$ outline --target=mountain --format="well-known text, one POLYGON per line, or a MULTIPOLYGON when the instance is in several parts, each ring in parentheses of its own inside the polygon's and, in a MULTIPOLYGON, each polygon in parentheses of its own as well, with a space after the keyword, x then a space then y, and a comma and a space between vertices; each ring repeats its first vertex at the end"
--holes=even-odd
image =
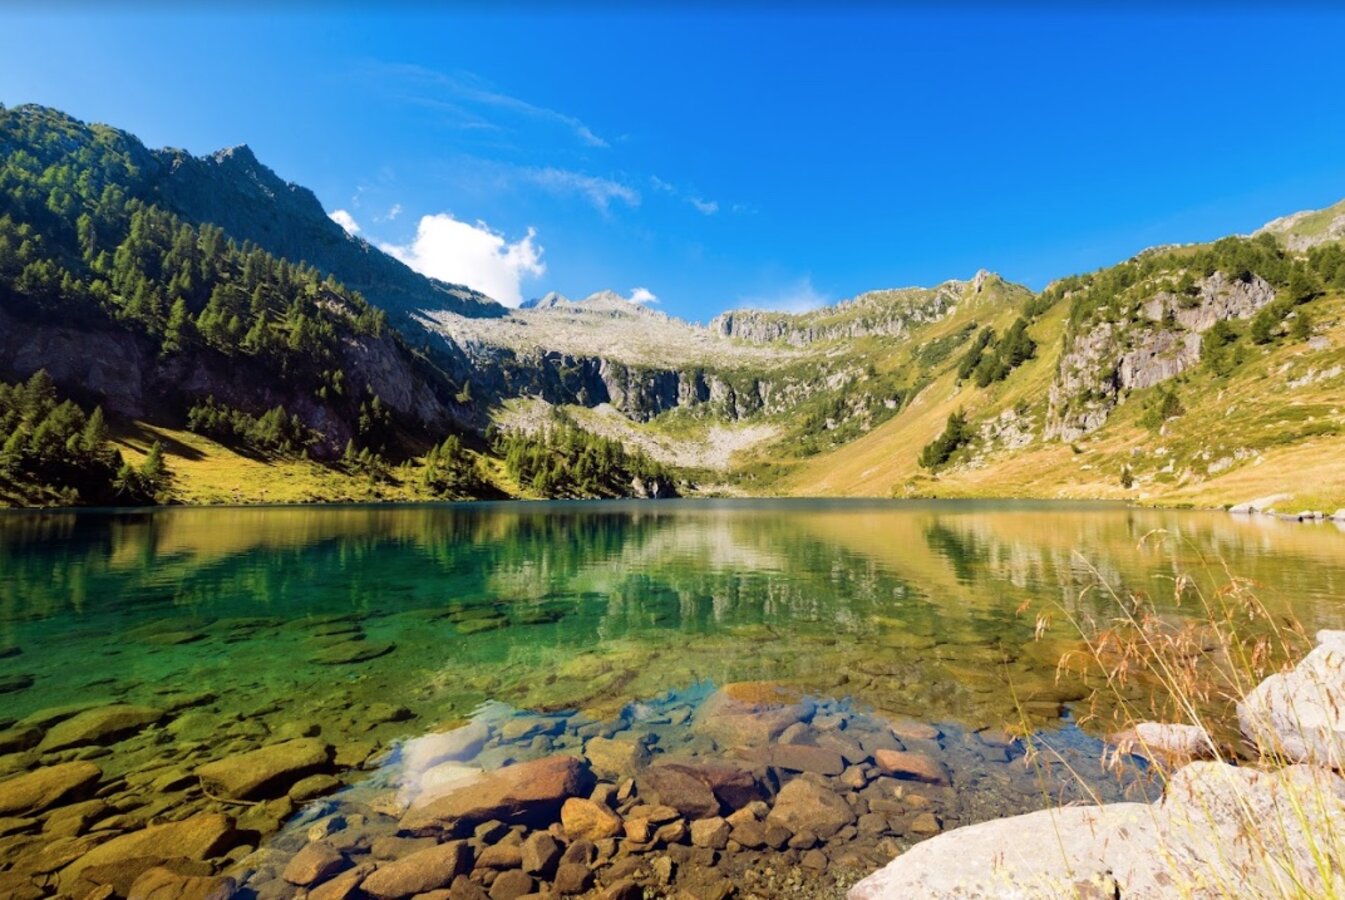
MULTIPOLYGON (((503 440, 497 456, 481 437, 485 406, 473 402, 466 378, 444 371, 445 344, 435 357, 416 350, 394 325, 413 302, 470 315, 498 315, 504 308, 476 294, 423 278, 330 223, 311 192, 282 182, 240 148, 197 161, 176 151, 150 151, 131 135, 38 106, 0 109, 0 384, 11 384, 0 398, 0 498, 9 503, 142 502, 147 499, 241 499, 283 488, 279 498, 494 496, 531 490, 515 482, 522 470, 552 491, 610 495, 636 490, 666 493, 669 480, 657 465, 590 436, 572 436, 561 449, 503 440), (344 280, 363 285, 388 308, 373 305, 344 280)), ((551 431, 568 433, 562 420, 551 431)))
MULTIPOLYGON (((1345 203, 1276 219, 1249 237, 1147 250, 1098 272, 1064 277, 1038 293, 987 271, 930 287, 872 290, 831 306, 802 312, 735 309, 696 325, 605 290, 575 301, 553 292, 510 310, 469 289, 428 279, 331 222, 312 192, 280 179, 243 145, 204 157, 147 148, 130 134, 33 105, 0 110, 0 382, 19 383, 45 370, 51 387, 13 389, 0 417, 16 433, 12 455, 0 455, 0 498, 24 503, 46 472, 74 471, 108 497, 116 449, 134 469, 158 440, 176 480, 165 496, 180 500, 660 495, 680 487, 710 493, 896 496, 1075 496, 1209 505, 1280 493, 1301 506, 1345 506, 1340 393, 1344 388, 1345 203), (109 415, 111 449, 84 439, 62 398, 71 398, 87 422, 98 405, 109 415), (57 432, 83 455, 53 467, 42 461, 57 432), (5 494, 5 461, 30 467, 5 494)), ((40 502, 63 502, 58 484, 40 502)))

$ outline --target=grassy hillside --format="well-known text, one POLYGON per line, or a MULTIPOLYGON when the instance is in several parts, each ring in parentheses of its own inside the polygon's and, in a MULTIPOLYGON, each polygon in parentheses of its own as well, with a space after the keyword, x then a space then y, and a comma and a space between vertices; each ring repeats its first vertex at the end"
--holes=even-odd
MULTIPOLYGON (((1345 505, 1345 292, 1327 287, 1287 311, 1273 310, 1283 318, 1263 344, 1254 339, 1255 318, 1228 321, 1229 343, 1217 355, 1208 349, 1198 364, 1159 384, 1126 392, 1102 427, 1073 441, 1043 441, 1040 430, 1071 328, 1080 329, 1078 304, 1057 303, 1028 329, 1038 347, 1037 356, 1014 371, 1005 381, 982 388, 958 382, 952 361, 896 416, 868 434, 836 450, 795 465, 778 457, 758 460, 758 467, 775 466, 784 473, 766 489, 793 495, 1113 498, 1168 505, 1225 505, 1280 493, 1279 508, 1332 510, 1345 505), (942 431, 950 414, 960 409, 983 435, 948 468, 934 472, 919 465, 921 450, 942 431), (1034 431, 1025 447, 1007 447, 983 433, 1001 415, 1034 431), (1179 413, 1165 421, 1155 413, 1165 401, 1179 413)), ((924 343, 956 330, 965 311, 958 313, 919 334, 924 343)), ((993 321, 1002 324, 1016 313, 1008 306, 993 321)))

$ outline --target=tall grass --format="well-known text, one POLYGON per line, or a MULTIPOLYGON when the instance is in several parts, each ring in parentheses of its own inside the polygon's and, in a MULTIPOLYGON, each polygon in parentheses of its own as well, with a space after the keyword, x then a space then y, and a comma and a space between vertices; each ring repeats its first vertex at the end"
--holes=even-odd
MULTIPOLYGON (((1086 559, 1081 561, 1091 578, 1074 602, 1035 612, 1037 638, 1067 627, 1081 645, 1060 659, 1056 677, 1083 677, 1092 690, 1079 712, 1079 723, 1111 736, 1104 763, 1119 776, 1134 777, 1139 757, 1154 763, 1146 770, 1161 781, 1165 799, 1152 807, 1148 825, 1126 838, 1134 844, 1127 852, 1144 858, 1127 861, 1130 884, 1117 872, 1120 896, 1147 896, 1345 900, 1345 780, 1325 766, 1298 765, 1278 737, 1286 723, 1256 720, 1239 724, 1236 705, 1268 676, 1294 667, 1313 646, 1302 624, 1290 613, 1271 609, 1258 594, 1257 585, 1159 530, 1143 536, 1140 548, 1172 556, 1173 566, 1156 603, 1153 595, 1112 585, 1086 559), (1183 746, 1171 747, 1174 732, 1144 723, 1179 725, 1183 746), (1180 550, 1192 555, 1192 572, 1179 569, 1180 550)), ((1317 687, 1325 706, 1345 696, 1345 667, 1317 687)), ((1335 766, 1345 757, 1340 748, 1330 748, 1324 757, 1335 766)), ((1030 756, 1041 767, 1050 750, 1037 745, 1030 756)))

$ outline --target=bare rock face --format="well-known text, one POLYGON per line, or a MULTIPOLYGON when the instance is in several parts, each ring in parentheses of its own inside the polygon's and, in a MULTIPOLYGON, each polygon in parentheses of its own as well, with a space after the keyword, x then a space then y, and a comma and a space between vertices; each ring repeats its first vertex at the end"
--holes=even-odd
POLYGON ((1291 671, 1270 676, 1248 694, 1238 706, 1239 724, 1244 735, 1267 753, 1296 761, 1328 766, 1338 770, 1345 769, 1345 631, 1322 630, 1317 633, 1317 646, 1291 671))
POLYGON ((884 900, 917 896, 937 900, 960 898, 1122 896, 1130 900, 1157 900, 1177 895, 1198 898, 1279 896, 1276 886, 1291 882, 1306 896, 1331 896, 1345 889, 1345 871, 1316 865, 1322 836, 1330 834, 1345 814, 1345 779, 1323 769, 1300 765, 1269 773, 1215 762, 1195 762, 1174 773, 1164 798, 1156 804, 1127 803, 1046 810, 956 829, 914 846, 850 890, 850 900, 884 900))
POLYGON ((1132 322, 1088 322, 1069 339, 1050 390, 1045 438, 1072 441, 1100 428, 1127 391, 1154 386, 1178 375, 1200 362, 1202 335, 1220 321, 1247 318, 1274 300, 1274 287, 1257 276, 1245 282, 1217 272, 1198 282, 1196 296, 1184 299, 1168 292, 1157 293, 1140 308, 1141 320, 1132 322))

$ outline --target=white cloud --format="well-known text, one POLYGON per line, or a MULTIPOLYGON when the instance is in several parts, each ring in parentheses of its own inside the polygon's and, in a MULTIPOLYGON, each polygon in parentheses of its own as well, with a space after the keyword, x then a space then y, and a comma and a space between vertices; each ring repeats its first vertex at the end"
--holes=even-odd
POLYGON ((343 209, 339 209, 330 213, 329 217, 344 229, 348 235, 356 235, 361 229, 350 213, 343 209))
POLYGON ((631 207, 638 207, 642 199, 639 192, 624 184, 608 179, 568 170, 547 167, 522 169, 523 177, 543 188, 557 194, 577 193, 584 195, 599 211, 608 212, 612 201, 620 201, 631 207))
POLYGON ((527 278, 537 278, 546 272, 546 266, 542 260, 543 248, 535 242, 536 231, 529 227, 526 236, 512 243, 480 221, 474 224, 457 220, 450 213, 422 216, 415 237, 409 245, 401 246, 383 244, 382 249, 422 274, 451 283, 466 285, 487 295, 507 306, 516 307, 522 302, 522 282, 527 278))
POLYGON ((800 313, 826 306, 831 302, 830 298, 816 289, 813 285, 808 275, 776 291, 761 295, 741 298, 738 307, 792 313, 800 313))
POLYGON ((644 287, 634 287, 629 298, 629 302, 636 304, 654 304, 658 303, 658 299, 656 295, 648 289, 644 287))
POLYGON ((386 220, 391 221, 395 220, 402 212, 404 207, 399 203, 395 203, 388 211, 385 216, 386 220))
POLYGON ((719 205, 716 201, 703 199, 698 197, 691 197, 687 200, 701 213, 708 216, 713 215, 719 211, 719 205))

